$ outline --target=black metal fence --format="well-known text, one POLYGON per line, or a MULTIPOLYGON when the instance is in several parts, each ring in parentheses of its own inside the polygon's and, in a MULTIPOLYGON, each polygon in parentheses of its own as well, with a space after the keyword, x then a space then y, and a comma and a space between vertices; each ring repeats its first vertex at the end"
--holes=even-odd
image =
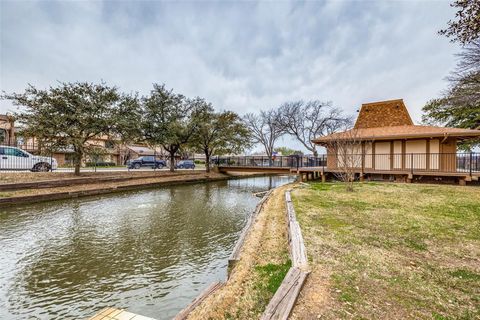
MULTIPOLYGON (((73 172, 75 169, 75 156, 72 150, 61 150, 53 151, 36 143, 25 143, 17 142, 14 144, 5 144, 0 143, 0 171, 22 171, 45 172, 55 170, 66 172, 73 172)), ((115 150, 105 149, 103 153, 85 155, 81 162, 81 170, 86 171, 109 170, 107 171, 120 170, 152 170, 156 170, 169 167, 170 159, 163 154, 157 154, 155 150, 151 155, 142 155, 134 157, 121 157, 119 152, 111 152, 115 150)), ((191 157, 188 159, 183 159, 176 157, 174 166, 178 169, 194 169, 195 159, 191 157)))
MULTIPOLYGON (((464 173, 469 174, 480 173, 480 153, 410 153, 402 154, 398 153, 388 154, 337 154, 321 155, 317 157, 311 156, 275 156, 270 158, 266 156, 248 156, 216 157, 212 159, 213 165, 236 167, 283 168, 296 169, 314 167, 324 171, 342 170, 344 168, 353 168, 357 171, 366 173, 385 172, 417 173, 426 172, 453 173, 464 173)), ((14 145, 0 145, 0 171, 11 170, 48 171, 52 170, 69 171, 74 171, 73 153, 68 151, 60 152, 52 152, 36 144, 24 144, 18 143, 14 145)), ((111 170, 128 168, 128 164, 112 158, 117 155, 106 154, 98 157, 91 155, 82 162, 82 170, 95 171, 100 168, 106 168, 111 170)), ((168 159, 163 159, 158 155, 154 155, 149 157, 161 160, 165 163, 161 167, 169 167, 168 159)), ((161 166, 155 166, 155 161, 150 165, 146 164, 141 168, 157 169, 161 166)), ((176 166, 182 160, 176 158, 176 166)), ((195 161, 194 157, 189 160, 195 161)))
POLYGON ((231 157, 218 157, 213 160, 215 164, 221 167, 223 166, 236 167, 263 167, 286 168, 316 167, 326 167, 327 163, 327 157, 325 156, 316 157, 300 156, 279 156, 270 158, 265 156, 233 156, 231 157))
POLYGON ((312 167, 316 167, 322 170, 340 170, 346 168, 353 168, 360 172, 366 172, 370 173, 387 171, 392 172, 412 173, 417 172, 462 173, 480 173, 480 153, 472 153, 417 153, 395 154, 340 154, 322 155, 317 157, 309 156, 280 156, 271 158, 264 156, 245 156, 219 157, 215 159, 216 166, 225 167, 256 167, 285 168, 296 169, 312 167))

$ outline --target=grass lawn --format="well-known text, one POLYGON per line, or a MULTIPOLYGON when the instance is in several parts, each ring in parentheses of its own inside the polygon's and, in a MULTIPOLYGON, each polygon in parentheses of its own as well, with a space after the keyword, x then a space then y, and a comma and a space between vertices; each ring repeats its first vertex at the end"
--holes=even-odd
POLYGON ((312 271, 294 310, 294 318, 301 319, 406 319, 480 319, 480 188, 443 185, 375 183, 356 183, 354 192, 346 192, 344 185, 337 183, 313 183, 308 188, 296 189, 293 193, 294 204, 305 240, 312 271))

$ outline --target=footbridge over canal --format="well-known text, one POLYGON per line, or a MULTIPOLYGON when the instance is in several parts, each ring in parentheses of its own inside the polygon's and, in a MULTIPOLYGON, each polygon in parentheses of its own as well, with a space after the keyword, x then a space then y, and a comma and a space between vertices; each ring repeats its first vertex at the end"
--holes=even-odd
POLYGON ((233 157, 220 157, 215 160, 215 164, 219 172, 254 172, 261 173, 284 174, 306 174, 309 178, 309 174, 313 177, 319 177, 326 172, 326 156, 315 157, 295 156, 280 156, 271 158, 263 156, 237 156, 233 157))

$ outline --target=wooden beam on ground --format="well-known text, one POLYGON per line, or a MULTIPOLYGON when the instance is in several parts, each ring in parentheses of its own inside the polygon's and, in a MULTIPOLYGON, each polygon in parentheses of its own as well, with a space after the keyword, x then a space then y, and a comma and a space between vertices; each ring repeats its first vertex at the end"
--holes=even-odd
POLYGON ((284 279, 267 306, 261 318, 263 320, 279 319, 284 320, 288 319, 291 312, 297 299, 301 289, 309 273, 308 266, 308 261, 305 247, 300 227, 296 218, 295 212, 292 201, 290 190, 285 193, 286 210, 289 233, 289 245, 292 261, 292 265, 284 279))
POLYGON ((288 319, 289 316, 309 272, 300 269, 292 266, 271 300, 261 318, 262 320, 279 319, 288 319))
POLYGON ((214 283, 213 283, 208 287, 198 296, 186 307, 175 316, 174 320, 182 320, 187 319, 188 315, 201 303, 211 294, 220 288, 225 284, 221 282, 216 282, 214 283))
POLYGON ((295 211, 291 197, 290 191, 286 191, 285 196, 287 213, 288 223, 288 229, 290 249, 292 258, 292 265, 295 267, 304 268, 308 267, 308 262, 307 257, 306 250, 300 226, 296 218, 295 211))

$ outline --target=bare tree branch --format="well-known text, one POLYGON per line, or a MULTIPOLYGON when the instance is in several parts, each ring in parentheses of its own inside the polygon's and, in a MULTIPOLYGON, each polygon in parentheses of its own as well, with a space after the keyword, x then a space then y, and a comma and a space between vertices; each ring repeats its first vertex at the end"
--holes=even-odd
POLYGON ((271 160, 274 149, 276 141, 284 134, 284 130, 279 121, 278 116, 278 112, 274 110, 269 110, 267 111, 261 111, 258 115, 251 113, 245 115, 244 120, 251 133, 253 139, 255 143, 261 144, 265 149, 266 154, 271 160))
POLYGON ((343 127, 348 126, 352 123, 351 118, 344 116, 341 110, 332 107, 330 102, 323 102, 318 100, 306 101, 301 100, 297 101, 284 103, 280 108, 278 112, 278 117, 280 124, 285 132, 293 136, 308 150, 317 156, 316 144, 311 141, 318 137, 327 135, 337 131, 343 127))
POLYGON ((345 183, 347 191, 353 191, 353 184, 357 174, 364 165, 365 157, 365 153, 364 146, 369 146, 369 143, 361 140, 358 133, 358 129, 352 129, 343 132, 335 139, 327 143, 328 154, 327 157, 327 162, 331 162, 328 164, 336 169, 333 172, 337 179, 345 183))

